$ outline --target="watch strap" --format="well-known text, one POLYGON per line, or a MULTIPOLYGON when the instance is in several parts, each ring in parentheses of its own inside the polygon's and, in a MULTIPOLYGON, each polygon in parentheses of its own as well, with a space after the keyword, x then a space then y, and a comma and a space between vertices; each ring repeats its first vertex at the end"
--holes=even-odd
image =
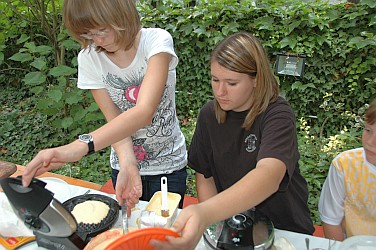
POLYGON ((88 150, 89 148, 87 155, 90 155, 94 153, 95 152, 94 148, 94 144, 93 140, 92 140, 88 142, 88 150))

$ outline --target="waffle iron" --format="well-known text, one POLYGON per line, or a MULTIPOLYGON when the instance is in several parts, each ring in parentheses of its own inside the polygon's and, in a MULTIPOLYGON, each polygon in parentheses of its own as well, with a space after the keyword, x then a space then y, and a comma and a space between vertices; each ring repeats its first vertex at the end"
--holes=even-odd
POLYGON ((12 177, 0 179, 1 186, 17 216, 23 221, 25 225, 31 229, 36 237, 36 241, 39 247, 55 250, 68 249, 76 250, 84 248, 91 238, 104 231, 108 230, 116 223, 119 213, 119 206, 115 200, 105 195, 83 195, 72 198, 62 204, 55 198, 53 193, 45 188, 46 183, 34 177, 29 186, 24 188, 22 185, 22 177, 18 175, 17 179, 12 177), (100 223, 88 225, 83 223, 78 224, 71 212, 75 204, 92 199, 99 200, 106 203, 110 208, 108 215, 100 223))
POLYGON ((272 222, 264 215, 259 211, 253 208, 242 213, 237 214, 223 221, 210 225, 205 231, 203 236, 205 245, 210 249, 215 250, 267 250, 271 249, 274 241, 274 227, 272 222))

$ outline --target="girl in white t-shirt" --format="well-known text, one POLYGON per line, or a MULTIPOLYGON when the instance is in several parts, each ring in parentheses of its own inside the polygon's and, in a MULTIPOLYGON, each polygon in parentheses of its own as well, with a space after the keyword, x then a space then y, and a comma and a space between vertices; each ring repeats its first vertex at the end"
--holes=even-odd
POLYGON ((186 188, 186 174, 187 154, 184 136, 180 129, 175 106, 176 67, 178 60, 174 50, 172 37, 167 31, 157 28, 142 28, 139 15, 133 0, 64 0, 63 11, 64 22, 72 37, 80 43, 83 49, 78 56, 78 87, 82 89, 90 89, 96 102, 107 120, 107 124, 88 134, 81 135, 78 140, 66 145, 41 151, 28 165, 23 177, 23 185, 28 185, 32 177, 70 162, 78 161, 85 155, 112 145, 110 161, 112 169, 112 178, 119 203, 127 202, 129 211, 140 199, 149 200, 155 191, 160 190, 160 176, 168 176, 168 191, 181 194, 183 200, 186 188))
POLYGON ((376 235, 376 100, 374 100, 368 108, 366 112, 362 140, 363 147, 346 151, 341 153, 333 159, 329 172, 321 193, 319 204, 319 209, 320 215, 323 225, 325 237, 341 241, 348 237, 355 235, 376 235))

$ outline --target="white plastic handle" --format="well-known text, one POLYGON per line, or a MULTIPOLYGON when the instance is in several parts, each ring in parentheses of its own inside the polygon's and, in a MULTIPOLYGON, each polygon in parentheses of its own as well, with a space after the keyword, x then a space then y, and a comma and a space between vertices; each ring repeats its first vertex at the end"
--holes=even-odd
POLYGON ((169 209, 168 204, 168 197, 167 193, 168 193, 167 181, 167 177, 161 177, 161 185, 162 199, 161 210, 167 210, 169 209))

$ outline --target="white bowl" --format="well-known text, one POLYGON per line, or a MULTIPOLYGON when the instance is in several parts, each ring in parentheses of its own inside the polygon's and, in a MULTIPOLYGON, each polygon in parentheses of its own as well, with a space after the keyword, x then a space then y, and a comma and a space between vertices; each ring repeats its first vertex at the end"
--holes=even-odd
POLYGON ((353 236, 346 239, 341 243, 339 249, 344 250, 376 250, 376 236, 359 235, 357 236, 353 236))

